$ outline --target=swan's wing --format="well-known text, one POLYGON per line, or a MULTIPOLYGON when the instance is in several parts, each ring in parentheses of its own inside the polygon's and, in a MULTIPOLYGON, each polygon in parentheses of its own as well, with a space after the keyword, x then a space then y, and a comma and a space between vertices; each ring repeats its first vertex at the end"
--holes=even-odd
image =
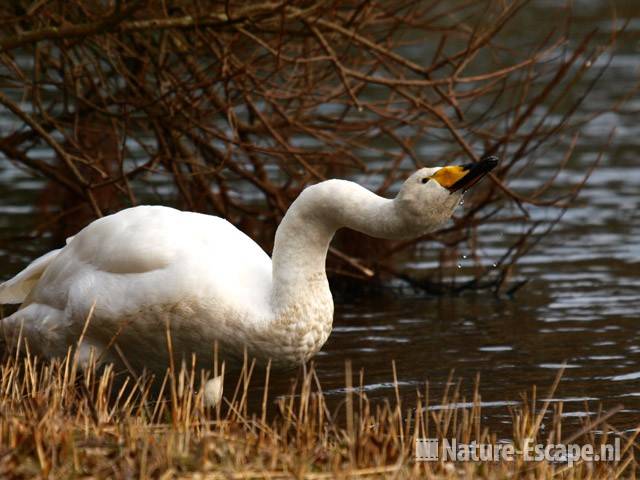
POLYGON ((255 242, 228 222, 217 217, 179 211, 165 207, 142 206, 125 210, 93 222, 70 240, 66 246, 48 258, 48 264, 32 270, 33 275, 22 274, 23 283, 28 278, 36 282, 18 311, 1 322, 8 331, 21 331, 29 341, 33 351, 49 356, 65 355, 67 345, 77 341, 87 319, 91 318, 83 345, 100 351, 118 334, 118 343, 134 368, 147 367, 163 371, 167 364, 161 353, 166 349, 165 322, 170 318, 174 352, 196 352, 199 359, 211 354, 213 342, 220 339, 232 344, 240 329, 252 329, 255 323, 264 321, 270 311, 271 277, 271 259, 255 242))
POLYGON ((60 251, 60 249, 56 249, 36 259, 23 270, 15 276, 0 285, 0 304, 17 304, 22 303, 41 277, 45 270, 60 251))
POLYGON ((116 318, 136 313, 154 306, 177 304, 188 298, 204 298, 226 311, 259 308, 265 309, 271 289, 271 261, 268 255, 251 239, 228 222, 220 218, 155 206, 142 206, 125 210, 93 222, 73 238, 59 253, 37 283, 25 303, 43 303, 62 310, 75 317, 85 314, 95 302, 99 316, 116 318))
MULTIPOLYGON (((5 282, 0 284, 0 304, 18 304, 23 302, 41 277, 45 270, 56 256, 57 256, 61 249, 56 249, 41 256, 33 261, 23 270, 15 276, 5 282)), ((73 236, 66 239, 66 245, 74 238, 73 236)))

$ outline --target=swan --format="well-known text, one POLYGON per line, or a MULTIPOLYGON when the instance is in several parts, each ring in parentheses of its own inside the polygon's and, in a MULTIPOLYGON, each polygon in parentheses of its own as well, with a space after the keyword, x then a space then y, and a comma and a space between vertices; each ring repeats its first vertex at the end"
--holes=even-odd
POLYGON ((277 229, 271 258, 249 237, 222 218, 160 206, 136 206, 93 221, 61 247, 37 259, 14 277, 0 285, 0 304, 21 304, 17 311, 1 321, 5 345, 19 337, 27 340, 30 351, 44 357, 63 357, 72 346, 83 366, 92 354, 103 362, 164 374, 169 363, 166 329, 169 325, 174 354, 189 359, 194 353, 201 364, 212 366, 213 346, 216 341, 222 358, 241 359, 245 351, 260 362, 272 361, 272 366, 286 368, 302 364, 319 351, 331 332, 334 306, 325 271, 326 255, 334 233, 343 226, 380 239, 416 238, 445 224, 460 201, 462 193, 497 165, 496 157, 487 157, 471 165, 422 168, 409 176, 394 199, 382 198, 354 182, 332 179, 307 187, 292 204, 277 229))

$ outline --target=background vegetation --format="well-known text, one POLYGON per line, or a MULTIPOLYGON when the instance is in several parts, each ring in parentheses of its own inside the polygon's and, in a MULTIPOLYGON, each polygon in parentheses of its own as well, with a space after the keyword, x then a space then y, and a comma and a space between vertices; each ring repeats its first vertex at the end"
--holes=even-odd
POLYGON ((575 197, 589 171, 568 190, 554 188, 555 177, 571 159, 580 128, 598 113, 582 114, 580 109, 594 83, 578 83, 615 41, 615 28, 608 44, 596 44, 593 32, 580 39, 571 35, 571 12, 537 28, 536 42, 511 45, 502 36, 526 7, 527 1, 370 1, 194 2, 141 0, 96 2, 74 1, 10 1, 1 6, 0 60, 2 64, 0 103, 16 118, 14 126, 0 135, 0 152, 9 161, 51 182, 41 198, 42 222, 32 234, 53 233, 57 243, 97 217, 143 202, 165 202, 187 209, 224 216, 270 250, 275 228, 292 201, 306 185, 334 176, 355 178, 382 195, 392 195, 398 180, 419 166, 475 161, 483 154, 497 154, 503 160, 489 181, 472 193, 452 225, 428 237, 405 243, 373 243, 343 232, 330 251, 331 272, 363 279, 397 277, 432 293, 470 288, 504 289, 516 262, 554 223, 539 224, 531 218, 530 208, 548 210, 547 217, 558 218, 575 197), (522 223, 524 233, 511 240, 502 258, 488 264, 479 258, 477 226, 491 222, 522 223), (440 268, 425 276, 399 271, 396 264, 424 242, 437 242, 440 268), (555 175, 523 192, 511 188, 512 180, 528 176, 549 151, 564 151, 555 175), (454 281, 459 246, 464 245, 476 260, 472 275, 463 282, 454 281))

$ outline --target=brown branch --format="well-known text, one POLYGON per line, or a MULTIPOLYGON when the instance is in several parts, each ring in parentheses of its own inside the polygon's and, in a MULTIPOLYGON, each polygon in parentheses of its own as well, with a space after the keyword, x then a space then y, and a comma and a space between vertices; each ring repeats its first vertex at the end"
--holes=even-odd
POLYGON ((272 12, 281 8, 282 3, 266 3, 246 8, 233 19, 229 19, 225 13, 214 13, 201 17, 186 16, 174 18, 158 18, 143 20, 125 21, 125 19, 137 10, 142 2, 135 2, 132 6, 121 12, 117 11, 107 18, 101 21, 57 27, 50 27, 34 31, 26 32, 10 37, 0 39, 0 53, 10 50, 44 41, 76 39, 107 33, 128 33, 152 30, 160 30, 194 28, 205 27, 218 28, 240 24, 272 12))

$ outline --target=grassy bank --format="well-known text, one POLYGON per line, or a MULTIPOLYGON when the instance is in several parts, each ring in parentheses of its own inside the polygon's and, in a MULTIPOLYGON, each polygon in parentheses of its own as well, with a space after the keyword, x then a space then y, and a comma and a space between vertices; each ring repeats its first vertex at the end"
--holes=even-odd
MULTIPOLYGON (((440 399, 430 398, 428 387, 417 393, 415 404, 402 404, 399 394, 382 404, 372 404, 357 384, 363 380, 345 367, 345 399, 331 410, 322 394, 321 382, 312 367, 300 375, 290 394, 275 396, 269 389, 269 369, 258 377, 250 366, 244 369, 235 388, 227 388, 222 404, 208 408, 198 387, 202 379, 191 367, 168 372, 158 392, 143 378, 124 380, 109 368, 99 373, 91 367, 82 373, 71 353, 67 358, 49 363, 29 356, 5 358, 0 369, 0 476, 15 478, 39 477, 60 478, 96 477, 129 478, 333 478, 337 477, 464 478, 603 478, 634 477, 637 468, 635 435, 615 433, 607 424, 614 411, 593 416, 580 432, 564 433, 561 421, 562 405, 537 401, 535 387, 522 402, 508 410, 513 422, 512 440, 518 449, 530 438, 536 442, 610 444, 617 435, 621 438, 621 459, 615 462, 574 463, 525 462, 517 454, 514 461, 484 462, 414 462, 414 442, 417 437, 456 439, 460 442, 494 443, 499 439, 483 426, 478 388, 466 408, 432 408, 464 401, 454 384, 440 399)), ((559 378, 544 398, 551 397, 559 378)))

